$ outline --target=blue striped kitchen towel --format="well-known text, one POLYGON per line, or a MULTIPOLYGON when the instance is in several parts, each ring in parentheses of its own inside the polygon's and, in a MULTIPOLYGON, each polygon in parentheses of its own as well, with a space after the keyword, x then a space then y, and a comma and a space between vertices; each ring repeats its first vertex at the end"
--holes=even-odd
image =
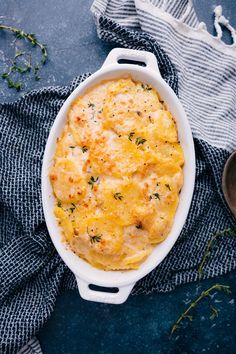
MULTIPOLYGON (((221 40, 221 24, 227 25, 232 34, 232 39, 236 40, 235 32, 221 14, 221 8, 217 8, 215 21, 218 37, 213 37, 207 32, 204 23, 199 23, 190 0, 96 0, 91 8, 95 17, 99 37, 120 46, 136 49, 151 51, 156 55, 162 76, 177 93, 187 113, 193 131, 197 158, 196 184, 192 204, 188 218, 178 241, 166 259, 152 272, 136 284, 132 294, 171 291, 178 285, 198 279, 198 268, 209 240, 217 231, 235 227, 235 222, 225 203, 221 189, 221 179, 223 167, 230 153, 236 146, 235 132, 236 128, 236 57, 235 44, 227 47, 221 40)), ((42 211, 40 192, 40 175, 43 152, 49 130, 58 111, 65 100, 75 87, 88 76, 84 75, 74 80, 69 87, 52 87, 30 92, 16 102, 0 104, 0 139, 1 143, 0 158, 0 299, 0 354, 15 354, 28 342, 43 325, 52 313, 58 293, 64 289, 76 289, 76 283, 74 277, 56 253, 48 235, 42 211)), ((204 278, 220 275, 236 268, 236 238, 223 235, 217 242, 204 268, 204 278)), ((40 352, 40 348, 34 339, 23 350, 31 354, 40 352)))

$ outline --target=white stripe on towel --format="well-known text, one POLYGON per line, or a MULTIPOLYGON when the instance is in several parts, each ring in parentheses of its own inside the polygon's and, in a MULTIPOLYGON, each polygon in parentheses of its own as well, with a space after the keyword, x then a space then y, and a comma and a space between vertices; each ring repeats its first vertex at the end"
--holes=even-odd
POLYGON ((43 354, 40 344, 37 338, 35 337, 34 337, 16 354, 43 354))

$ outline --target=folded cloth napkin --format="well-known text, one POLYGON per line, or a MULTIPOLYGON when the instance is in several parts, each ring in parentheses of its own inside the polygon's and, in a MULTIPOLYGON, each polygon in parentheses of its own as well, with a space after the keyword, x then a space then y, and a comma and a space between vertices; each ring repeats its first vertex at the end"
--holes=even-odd
MULTIPOLYGON (((156 55, 162 76, 176 92, 179 82, 179 96, 184 106, 191 124, 195 140, 197 163, 197 176, 193 200, 187 221, 175 246, 163 262, 153 271, 137 283, 133 290, 133 294, 170 291, 177 285, 198 279, 198 268, 210 237, 220 230, 235 226, 234 220, 224 201, 221 189, 221 177, 224 164, 236 143, 233 135, 236 130, 235 103, 235 52, 233 47, 227 47, 206 33, 202 25, 197 29, 198 23, 195 13, 187 1, 154 1, 96 0, 93 5, 92 10, 95 16, 99 35, 102 39, 114 42, 119 46, 150 51, 156 55), (161 3, 165 4, 166 9, 161 8, 161 3)), ((58 293, 66 289, 76 289, 76 283, 73 275, 61 260, 50 241, 43 216, 40 189, 40 176, 43 153, 48 134, 57 113, 65 100, 78 84, 89 75, 83 75, 74 80, 69 87, 50 87, 28 93, 17 102, 0 104, 0 139, 1 143, 0 156, 0 285, 0 353, 14 354, 29 341, 50 316, 58 293)), ((211 277, 225 273, 236 268, 236 239, 225 235, 218 240, 204 269, 203 277, 211 277)))

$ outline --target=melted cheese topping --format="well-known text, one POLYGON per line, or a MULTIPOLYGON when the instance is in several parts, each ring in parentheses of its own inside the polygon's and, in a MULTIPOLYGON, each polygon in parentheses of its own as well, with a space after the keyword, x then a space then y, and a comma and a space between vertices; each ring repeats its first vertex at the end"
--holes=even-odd
POLYGON ((183 183, 183 173, 182 169, 184 162, 183 152, 178 140, 178 135, 175 121, 153 87, 134 81, 130 77, 101 83, 75 100, 68 111, 68 119, 61 136, 58 140, 52 166, 50 172, 50 178, 57 203, 54 211, 66 241, 75 253, 95 267, 106 270, 137 269, 152 251, 156 244, 163 241, 167 236, 171 228, 179 199, 179 193, 183 183))

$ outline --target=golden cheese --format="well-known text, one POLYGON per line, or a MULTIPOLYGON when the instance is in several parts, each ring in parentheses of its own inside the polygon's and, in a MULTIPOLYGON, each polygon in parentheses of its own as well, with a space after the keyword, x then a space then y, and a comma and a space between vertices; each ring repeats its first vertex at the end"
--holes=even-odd
POLYGON ((175 121, 154 88, 146 84, 127 78, 121 78, 100 83, 75 100, 69 109, 67 122, 61 135, 57 142, 55 154, 49 175, 56 200, 54 212, 66 241, 74 252, 96 268, 107 270, 120 270, 137 269, 152 251, 156 244, 163 241, 167 236, 172 226, 179 199, 179 193, 183 183, 183 173, 184 155, 179 140, 175 121))

